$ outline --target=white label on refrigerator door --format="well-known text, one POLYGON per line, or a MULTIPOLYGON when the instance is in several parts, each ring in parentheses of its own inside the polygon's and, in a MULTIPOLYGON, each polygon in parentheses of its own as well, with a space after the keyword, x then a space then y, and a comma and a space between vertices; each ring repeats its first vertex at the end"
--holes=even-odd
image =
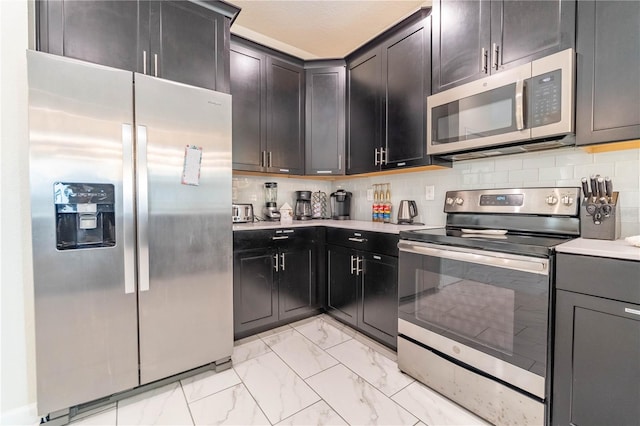
POLYGON ((187 185, 192 185, 196 186, 199 185, 202 153, 202 149, 203 148, 191 145, 187 145, 185 149, 185 154, 182 180, 182 184, 187 185))

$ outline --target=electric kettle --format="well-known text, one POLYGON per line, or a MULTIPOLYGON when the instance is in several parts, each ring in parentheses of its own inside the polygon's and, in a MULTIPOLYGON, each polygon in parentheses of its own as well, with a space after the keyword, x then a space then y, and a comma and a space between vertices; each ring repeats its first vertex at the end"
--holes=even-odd
POLYGON ((416 202, 412 200, 401 200, 398 210, 397 223, 400 224, 413 224, 413 218, 418 215, 417 206, 416 202))

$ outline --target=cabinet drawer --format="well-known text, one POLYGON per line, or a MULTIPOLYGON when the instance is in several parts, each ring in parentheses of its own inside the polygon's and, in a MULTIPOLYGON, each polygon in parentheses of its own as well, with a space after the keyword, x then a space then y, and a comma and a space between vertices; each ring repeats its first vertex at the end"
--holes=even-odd
POLYGON ((234 251, 256 248, 273 247, 278 247, 284 243, 305 242, 313 242, 317 240, 317 228, 313 227, 297 228, 283 228, 274 229, 234 231, 233 246, 234 251))
POLYGON ((355 249, 365 251, 372 251, 378 253, 398 257, 398 251, 397 245, 399 240, 399 236, 395 234, 345 229, 328 228, 326 237, 327 244, 331 244, 355 249))
POLYGON ((589 256, 564 254, 560 253, 557 258, 556 288, 560 289, 612 299, 631 303, 640 304, 640 262, 589 256))

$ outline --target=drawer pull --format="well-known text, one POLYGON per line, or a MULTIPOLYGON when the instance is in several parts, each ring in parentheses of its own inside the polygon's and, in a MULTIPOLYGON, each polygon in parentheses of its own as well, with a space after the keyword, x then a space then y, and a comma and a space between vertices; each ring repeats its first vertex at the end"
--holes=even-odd
POLYGON ((276 236, 272 237, 272 240, 284 240, 289 238, 289 236, 287 235, 283 236, 276 236))
POLYGON ((636 315, 640 315, 640 310, 629 308, 625 308, 625 313, 633 314, 636 315))
POLYGON ((357 238, 351 237, 347 239, 350 241, 361 243, 365 241, 365 239, 363 238, 357 238))

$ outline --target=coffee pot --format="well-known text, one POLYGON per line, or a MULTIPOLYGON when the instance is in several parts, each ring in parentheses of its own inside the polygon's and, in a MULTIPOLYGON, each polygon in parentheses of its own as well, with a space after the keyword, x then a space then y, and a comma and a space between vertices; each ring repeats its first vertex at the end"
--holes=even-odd
POLYGON ((295 191, 296 201, 294 211, 294 220, 308 220, 312 219, 311 196, 311 191, 295 191))

